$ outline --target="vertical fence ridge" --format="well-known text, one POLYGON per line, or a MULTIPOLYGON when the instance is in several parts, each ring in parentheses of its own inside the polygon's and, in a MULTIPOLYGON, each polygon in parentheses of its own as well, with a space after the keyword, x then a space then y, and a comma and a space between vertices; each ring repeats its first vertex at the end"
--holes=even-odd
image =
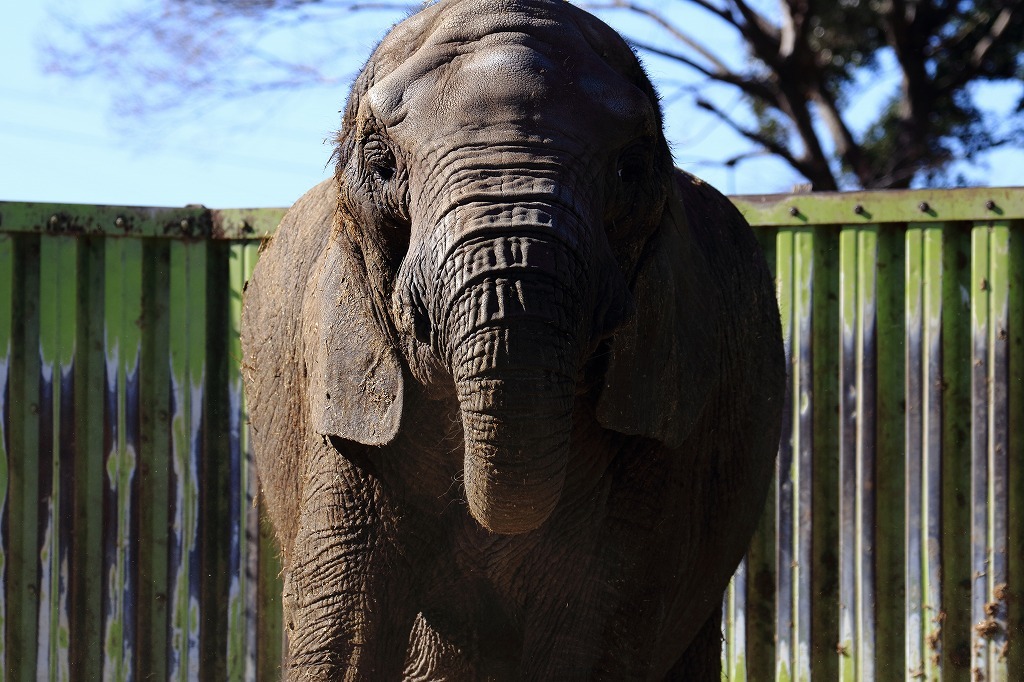
POLYGON ((971 614, 974 630, 972 641, 972 673, 978 678, 1009 680, 1008 602, 1010 594, 1009 555, 1010 409, 1010 357, 1011 241, 1010 224, 1001 220, 975 225, 972 232, 972 324, 973 346, 972 395, 972 526, 971 537, 972 575, 971 614))
POLYGON ((39 476, 43 507, 40 522, 41 542, 39 552, 39 603, 37 673, 38 678, 54 681, 70 679, 70 597, 71 525, 61 520, 72 513, 72 498, 74 475, 74 373, 76 326, 77 239, 65 237, 42 240, 40 254, 40 327, 39 331, 40 381, 40 463, 39 476))
POLYGON ((242 389, 242 355, 239 332, 243 291, 258 258, 258 243, 243 243, 231 246, 229 282, 230 328, 228 352, 233 362, 229 363, 228 386, 229 399, 230 475, 229 518, 232 538, 229 562, 229 584, 227 674, 229 680, 238 681, 254 678, 257 670, 257 638, 259 537, 255 467, 246 420, 245 400, 242 389))
POLYGON ((10 459, 12 454, 8 430, 10 415, 10 381, 12 357, 13 328, 14 265, 13 240, 7 235, 0 233, 0 680, 6 679, 7 663, 8 601, 7 594, 10 548, 9 511, 10 459))
POLYGON ((106 240, 104 289, 105 389, 105 461, 103 482, 104 538, 103 572, 105 577, 103 588, 103 680, 113 682, 126 682, 132 679, 136 652, 137 600, 137 557, 138 479, 140 439, 142 337, 140 325, 142 320, 142 245, 139 240, 106 240))
POLYGON ((170 306, 171 432, 171 478, 173 531, 170 549, 171 591, 170 634, 170 678, 184 681, 198 678, 200 665, 199 641, 201 633, 199 542, 199 469, 203 455, 203 407, 206 372, 205 345, 206 243, 175 243, 171 245, 170 306))
MULTIPOLYGON (((907 675, 912 678, 940 678, 943 654, 942 637, 943 616, 942 575, 942 507, 943 403, 944 384, 943 361, 945 288, 952 275, 947 270, 943 253, 946 225, 911 224, 906 232, 906 368, 905 381, 906 403, 905 454, 906 539, 905 583, 906 655, 907 675)), ((956 314, 955 301, 948 301, 947 313, 956 314)))

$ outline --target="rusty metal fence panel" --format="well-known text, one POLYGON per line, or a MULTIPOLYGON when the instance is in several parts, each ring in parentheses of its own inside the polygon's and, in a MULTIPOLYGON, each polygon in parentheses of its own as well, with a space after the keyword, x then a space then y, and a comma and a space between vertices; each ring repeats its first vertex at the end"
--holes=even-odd
MULTIPOLYGON (((763 522, 725 600, 723 667, 729 680, 1016 680, 1024 670, 1024 189, 1000 189, 737 197, 775 269, 791 374, 777 480, 763 522)), ((278 679, 282 641, 279 568, 268 527, 261 522, 245 417, 237 328, 243 286, 258 256, 259 240, 272 232, 282 210, 152 209, 0 203, 0 680, 278 679)))

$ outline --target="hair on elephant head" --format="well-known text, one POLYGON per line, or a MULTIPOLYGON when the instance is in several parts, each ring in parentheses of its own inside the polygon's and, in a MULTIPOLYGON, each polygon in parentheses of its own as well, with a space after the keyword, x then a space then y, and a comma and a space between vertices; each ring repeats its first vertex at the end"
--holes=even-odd
MULTIPOLYGON (((359 470, 361 493, 339 492, 347 509, 370 507, 389 540, 365 540, 366 562, 385 544, 402 557, 414 551, 401 543, 435 533, 451 548, 473 534, 527 544, 573 518, 582 496, 594 496, 590 527, 617 538, 604 522, 633 508, 647 482, 613 473, 652 457, 665 481, 689 471, 725 476, 729 483, 715 498, 707 485, 685 486, 685 504, 663 490, 664 518, 766 493, 777 438, 783 375, 778 315, 768 270, 747 225, 720 194, 673 167, 656 94, 629 46, 605 24, 567 2, 551 0, 442 0, 397 25, 379 45, 352 88, 337 141, 335 177, 307 193, 289 212, 263 256, 247 291, 242 329, 260 479, 285 556, 287 575, 313 522, 314 471, 359 470), (433 502, 464 498, 465 507, 439 507, 431 525, 412 521, 433 503, 411 490, 428 487, 432 471, 449 484, 433 502), (708 434, 740 427, 752 429, 744 437, 730 433, 709 443, 708 434)), ((759 508, 733 523, 708 580, 719 593, 744 548, 759 508)), ((514 596, 493 585, 483 590, 524 642, 514 596)), ((693 601, 662 585, 680 603, 659 627, 696 636, 672 618, 695 621, 693 601)), ((429 589, 411 578, 404 583, 388 565, 389 583, 410 600, 429 589)), ((445 636, 464 643, 483 636, 466 623, 445 636)), ((463 664, 485 666, 486 654, 462 652, 463 664)), ((703 533, 691 530, 670 539, 690 538, 697 553, 703 533)), ((696 577, 703 569, 680 565, 669 573, 696 577)), ((411 614, 426 619, 422 603, 411 614)))

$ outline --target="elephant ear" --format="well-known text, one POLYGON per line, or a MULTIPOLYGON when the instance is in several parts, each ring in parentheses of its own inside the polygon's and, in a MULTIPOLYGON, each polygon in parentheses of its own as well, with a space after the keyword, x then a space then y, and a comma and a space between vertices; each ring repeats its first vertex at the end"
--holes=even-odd
POLYGON ((623 433, 653 438, 673 448, 681 446, 696 423, 722 371, 716 360, 719 330, 718 317, 714 302, 717 298, 706 255, 690 220, 707 212, 683 204, 691 198, 688 186, 702 181, 677 171, 662 218, 639 261, 632 289, 636 313, 613 337, 604 387, 597 406, 597 418, 603 427, 623 433))
POLYGON ((399 428, 403 402, 403 375, 396 352, 384 334, 382 322, 375 316, 365 271, 355 266, 357 260, 350 251, 351 245, 341 242, 344 237, 335 232, 329 240, 319 267, 312 278, 306 302, 306 364, 308 375, 309 414, 315 431, 321 435, 334 436, 368 445, 384 445, 393 440, 399 428))

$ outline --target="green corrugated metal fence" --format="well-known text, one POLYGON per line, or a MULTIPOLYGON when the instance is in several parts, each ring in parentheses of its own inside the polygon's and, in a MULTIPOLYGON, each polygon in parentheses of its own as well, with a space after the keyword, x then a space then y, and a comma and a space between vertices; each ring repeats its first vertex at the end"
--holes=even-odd
POLYGON ((200 209, 171 210, 0 203, 0 648, 0 680, 275 679, 278 675, 281 636, 278 569, 269 530, 259 526, 240 379, 238 325, 242 287, 255 262, 260 241, 253 231, 276 223, 282 211, 213 213, 200 209))
POLYGON ((731 680, 1024 680, 1024 189, 1001 189, 738 197, 735 201, 754 225, 774 265, 791 372, 774 501, 727 598, 725 666, 731 680))
MULTIPOLYGON (((724 660, 729 680, 1015 680, 1024 672, 1024 189, 969 190, 737 197, 775 267, 791 374, 775 495, 726 600, 724 660)), ((0 203, 0 680, 277 679, 282 641, 277 560, 268 528, 259 519, 242 393, 237 328, 243 287, 258 255, 259 239, 272 232, 282 210, 152 209, 0 203)))

